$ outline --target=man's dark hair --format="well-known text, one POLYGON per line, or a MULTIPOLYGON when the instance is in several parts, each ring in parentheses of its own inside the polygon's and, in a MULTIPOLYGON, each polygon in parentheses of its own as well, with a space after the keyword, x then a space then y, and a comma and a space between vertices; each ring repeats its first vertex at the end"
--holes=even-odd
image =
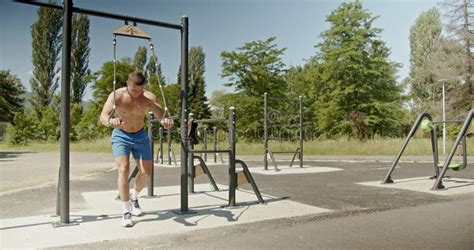
POLYGON ((146 78, 143 73, 138 71, 133 71, 135 72, 131 72, 128 76, 128 80, 136 85, 142 85, 146 83, 146 78))

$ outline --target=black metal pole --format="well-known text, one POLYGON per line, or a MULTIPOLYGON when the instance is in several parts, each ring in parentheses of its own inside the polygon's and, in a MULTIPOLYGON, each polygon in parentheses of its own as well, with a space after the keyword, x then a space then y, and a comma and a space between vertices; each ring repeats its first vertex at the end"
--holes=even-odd
POLYGON ((304 167, 303 166, 303 158, 304 152, 303 154, 304 138, 304 123, 303 125, 304 117, 303 100, 303 96, 299 96, 300 108, 299 112, 300 116, 299 122, 300 132, 299 130, 300 154, 300 168, 304 167))
POLYGON ((181 33, 181 88, 180 92, 181 104, 181 168, 181 212, 188 212, 188 192, 187 188, 188 176, 188 142, 188 126, 187 128, 188 119, 187 115, 188 111, 188 105, 187 101, 188 95, 187 93, 188 79, 188 17, 184 15, 181 19, 182 28, 181 33))
POLYGON ((171 129, 167 129, 167 140, 168 156, 168 165, 171 165, 172 163, 171 157, 172 151, 171 132, 172 133, 171 129))
POLYGON ((154 196, 154 161, 153 163, 154 155, 154 142, 152 134, 153 132, 153 123, 151 122, 154 118, 154 116, 152 112, 149 113, 148 126, 148 135, 150 143, 151 153, 152 154, 151 161, 151 170, 149 178, 148 187, 148 196, 150 197, 154 196))
POLYGON ((267 124, 268 116, 268 111, 267 113, 268 107, 268 97, 266 91, 264 94, 264 170, 268 170, 268 160, 267 155, 268 157, 268 122, 267 124))
MULTIPOLYGON (((84 14, 92 16, 102 17, 112 19, 127 21, 136 23, 140 23, 154 26, 158 26, 172 29, 181 30, 182 26, 178 24, 169 23, 158 21, 145 19, 129 16, 110 13, 93 10, 72 7, 72 12, 84 14)), ((41 2, 37 2, 29 0, 16 0, 16 2, 33 5, 44 7, 52 8, 61 10, 64 9, 63 7, 58 5, 41 2)))
MULTIPOLYGON (((215 125, 213 128, 213 144, 214 150, 217 150, 217 128, 215 125)), ((214 163, 218 162, 217 161, 217 153, 214 153, 214 163)))
MULTIPOLYGON (((207 136, 208 132, 207 134, 207 128, 204 128, 204 132, 203 130, 204 136, 204 150, 207 150, 207 145, 208 143, 207 136)), ((207 162, 207 153, 204 153, 204 161, 207 162)))
POLYGON ((159 143, 160 147, 159 150, 159 163, 162 164, 163 164, 163 151, 164 153, 163 146, 163 127, 160 126, 159 131, 159 143))
POLYGON ((235 172, 236 138, 235 139, 236 133, 235 135, 236 119, 236 112, 234 107, 230 107, 229 111, 229 147, 230 151, 229 156, 229 204, 231 207, 236 205, 236 200, 235 193, 237 185, 237 176, 235 172))
POLYGON ((61 117, 60 139, 61 143, 60 158, 60 182, 61 180, 60 187, 60 222, 66 224, 70 223, 69 212, 69 177, 70 173, 69 136, 70 114, 70 79, 71 67, 70 69, 71 61, 71 35, 72 13, 72 9, 73 5, 72 0, 64 0, 63 22, 62 53, 61 91, 61 117))

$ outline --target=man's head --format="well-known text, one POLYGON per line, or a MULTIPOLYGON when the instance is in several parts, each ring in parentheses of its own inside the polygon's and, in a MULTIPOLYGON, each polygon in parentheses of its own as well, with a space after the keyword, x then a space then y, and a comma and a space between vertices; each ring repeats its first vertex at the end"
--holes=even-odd
POLYGON ((144 90, 144 86, 146 82, 146 79, 142 72, 134 71, 136 72, 133 72, 128 75, 127 84, 127 89, 129 93, 132 97, 137 97, 142 94, 144 90))

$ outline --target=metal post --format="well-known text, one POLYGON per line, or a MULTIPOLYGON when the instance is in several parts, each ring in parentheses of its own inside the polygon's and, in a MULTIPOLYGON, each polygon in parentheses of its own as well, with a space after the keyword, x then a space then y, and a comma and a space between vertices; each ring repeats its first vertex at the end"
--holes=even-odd
POLYGON ((443 80, 442 91, 442 107, 443 125, 443 157, 447 156, 446 155, 446 121, 445 104, 445 83, 443 80))
MULTIPOLYGON (((207 145, 208 141, 207 140, 207 129, 205 126, 204 131, 204 150, 207 150, 207 145)), ((207 161, 207 153, 204 153, 204 161, 208 162, 207 161)))
MULTIPOLYGON (((213 142, 214 150, 217 150, 217 127, 214 126, 213 129, 213 142)), ((214 153, 214 163, 218 162, 217 161, 217 153, 214 153)))
POLYGON ((148 115, 148 135, 150 143, 150 147, 152 156, 151 159, 152 159, 151 164, 152 164, 151 169, 148 185, 148 196, 150 197, 154 196, 154 161, 153 163, 154 155, 154 142, 152 134, 153 132, 153 123, 151 122, 154 118, 153 112, 149 112, 148 115))
POLYGON ((167 137, 168 153, 168 165, 171 165, 172 164, 171 159, 172 146, 171 135, 171 128, 170 128, 168 129, 167 130, 167 137))
POLYGON ((159 156, 160 159, 159 163, 162 164, 163 164, 163 151, 164 153, 163 146, 163 127, 160 126, 159 131, 159 145, 160 143, 159 156))
POLYGON ((69 143, 70 109, 70 91, 71 59, 71 35, 72 13, 73 4, 71 0, 64 0, 63 21, 62 53, 61 89, 61 117, 60 139, 61 143, 60 158, 60 223, 65 224, 70 223, 69 212, 69 186, 70 160, 69 143))
POLYGON ((268 170, 268 157, 267 159, 268 151, 268 126, 267 122, 268 118, 268 111, 267 113, 268 107, 268 99, 266 91, 264 94, 264 170, 268 170))
POLYGON ((300 118, 299 124, 300 126, 300 148, 300 168, 304 167, 303 166, 303 156, 304 136, 304 127, 303 123, 304 117, 303 100, 303 96, 299 96, 300 108, 299 112, 300 116, 299 118, 300 118))
POLYGON ((230 107, 229 110, 229 150, 230 148, 229 158, 229 206, 233 207, 236 203, 235 192, 237 185, 237 176, 235 172, 235 163, 236 147, 235 132, 236 112, 234 107, 230 107))
POLYGON ((188 35, 189 37, 188 28, 188 17, 184 15, 181 19, 182 28, 181 33, 181 87, 180 91, 181 107, 181 173, 180 181, 181 187, 181 192, 180 196, 181 200, 181 207, 180 212, 184 213, 188 211, 188 192, 187 188, 188 176, 188 126, 187 128, 188 118, 187 116, 188 112, 188 96, 187 92, 188 80, 188 35))

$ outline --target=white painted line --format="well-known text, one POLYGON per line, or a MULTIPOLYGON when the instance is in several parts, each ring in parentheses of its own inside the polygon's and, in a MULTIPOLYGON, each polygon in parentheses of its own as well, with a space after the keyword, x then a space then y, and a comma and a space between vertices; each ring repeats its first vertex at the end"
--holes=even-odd
MULTIPOLYGON (((158 197, 139 199, 145 216, 133 217, 135 224, 132 228, 124 228, 120 226, 121 216, 121 203, 114 199, 117 194, 115 190, 110 191, 82 193, 89 206, 87 210, 71 211, 71 221, 76 220, 80 223, 74 226, 59 227, 55 228, 51 223, 58 220, 47 215, 4 219, 0 220, 0 248, 37 248, 56 247, 110 240, 127 239, 165 234, 181 233, 194 230, 234 225, 274 219, 291 217, 330 212, 330 210, 307 205, 267 195, 263 195, 266 204, 258 204, 256 196, 251 191, 241 190, 236 191, 237 208, 221 207, 227 204, 228 193, 225 186, 218 186, 223 191, 217 192, 209 192, 209 184, 201 184, 194 187, 199 193, 189 194, 189 208, 197 213, 184 215, 178 215, 173 212, 179 210, 180 203, 179 186, 163 187, 154 188, 154 192, 158 197)), ((146 195, 146 189, 141 192, 146 195)))
POLYGON ((394 183, 386 184, 381 184, 381 180, 377 181, 358 183, 357 184, 376 187, 384 188, 388 188, 401 189, 420 192, 428 193, 437 195, 448 196, 461 194, 474 193, 474 179, 448 178, 443 179, 443 183, 446 189, 436 190, 431 190, 431 189, 435 182, 435 179, 431 179, 428 177, 415 177, 417 178, 395 179, 394 183))

